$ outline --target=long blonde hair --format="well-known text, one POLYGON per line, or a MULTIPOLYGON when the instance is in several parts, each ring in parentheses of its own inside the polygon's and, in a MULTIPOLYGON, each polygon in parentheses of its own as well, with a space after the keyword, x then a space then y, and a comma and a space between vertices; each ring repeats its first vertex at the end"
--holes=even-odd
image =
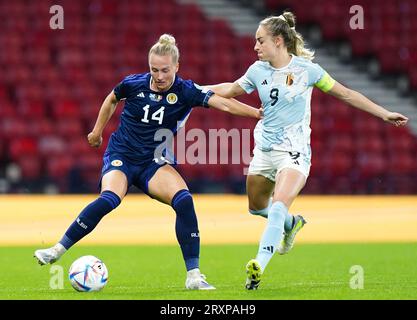
POLYGON ((293 54, 297 56, 303 57, 309 60, 314 60, 314 52, 306 48, 302 35, 295 30, 295 24, 296 20, 295 16, 292 12, 288 12, 288 11, 279 16, 274 16, 268 17, 261 21, 260 24, 261 26, 265 27, 270 34, 275 37, 281 35, 288 50, 288 52, 293 54))
POLYGON ((159 56, 171 55, 174 64, 177 64, 179 60, 179 50, 176 44, 176 40, 175 39, 172 35, 168 34, 165 34, 161 35, 158 41, 153 45, 149 51, 148 58, 152 53, 154 54, 161 55, 159 56))

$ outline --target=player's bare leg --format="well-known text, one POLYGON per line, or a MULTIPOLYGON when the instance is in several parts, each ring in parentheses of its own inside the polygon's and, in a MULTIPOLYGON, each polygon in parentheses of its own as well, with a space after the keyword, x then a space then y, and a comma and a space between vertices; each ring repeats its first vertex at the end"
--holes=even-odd
POLYGON ((248 197, 249 209, 250 212, 258 212, 268 207, 274 188, 275 182, 272 181, 261 175, 248 175, 246 182, 247 193, 248 197))
MULTIPOLYGON (((280 187, 275 189, 274 196, 276 192, 276 198, 274 198, 274 202, 277 201, 283 201, 287 208, 289 208, 296 197, 304 186, 306 181, 306 177, 302 174, 296 170, 292 169, 283 169, 277 176, 277 186, 280 187)), ((284 236, 277 249, 278 253, 282 255, 288 253, 293 247, 296 235, 306 223, 305 219, 300 215, 295 215, 290 228, 285 227, 285 231, 284 236)))

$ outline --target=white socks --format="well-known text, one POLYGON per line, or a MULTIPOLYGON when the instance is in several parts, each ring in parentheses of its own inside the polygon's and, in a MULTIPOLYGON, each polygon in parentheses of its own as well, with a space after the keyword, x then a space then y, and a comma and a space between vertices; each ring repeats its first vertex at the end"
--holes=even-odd
MULTIPOLYGON (((263 272, 273 255, 275 251, 283 237, 284 229, 284 225, 286 221, 286 215, 288 215, 288 209, 283 203, 278 201, 272 204, 268 214, 268 222, 261 239, 256 259, 260 264, 263 272)), ((292 223, 292 215, 291 217, 291 225, 292 223)))
MULTIPOLYGON (((272 203, 272 198, 270 198, 268 205, 266 208, 259 210, 253 210, 249 209, 249 213, 253 215, 257 215, 261 216, 265 218, 268 218, 268 214, 270 209, 271 209, 272 203)), ((293 225, 293 215, 288 212, 288 210, 286 210, 285 213, 285 221, 284 228, 285 232, 287 232, 291 230, 293 225)))

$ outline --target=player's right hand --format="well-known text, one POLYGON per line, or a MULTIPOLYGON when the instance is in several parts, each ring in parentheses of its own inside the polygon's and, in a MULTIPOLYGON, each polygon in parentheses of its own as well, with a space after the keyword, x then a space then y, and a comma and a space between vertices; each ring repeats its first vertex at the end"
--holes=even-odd
POLYGON ((262 106, 258 109, 258 117, 259 115, 258 119, 263 119, 264 117, 264 110, 262 106))
POLYGON ((103 140, 101 135, 99 135, 93 132, 90 132, 88 135, 88 141, 90 145, 90 146, 98 148, 102 143, 103 140))

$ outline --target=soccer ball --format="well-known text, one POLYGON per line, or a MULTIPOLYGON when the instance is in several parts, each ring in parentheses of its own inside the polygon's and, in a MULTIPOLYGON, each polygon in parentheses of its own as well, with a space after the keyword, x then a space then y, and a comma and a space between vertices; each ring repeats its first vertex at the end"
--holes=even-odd
POLYGON ((81 292, 100 291, 106 284, 108 280, 108 272, 107 268, 103 262, 99 259, 93 256, 89 255, 87 256, 83 256, 74 261, 71 266, 69 270, 69 279, 71 284, 74 289, 81 292))

